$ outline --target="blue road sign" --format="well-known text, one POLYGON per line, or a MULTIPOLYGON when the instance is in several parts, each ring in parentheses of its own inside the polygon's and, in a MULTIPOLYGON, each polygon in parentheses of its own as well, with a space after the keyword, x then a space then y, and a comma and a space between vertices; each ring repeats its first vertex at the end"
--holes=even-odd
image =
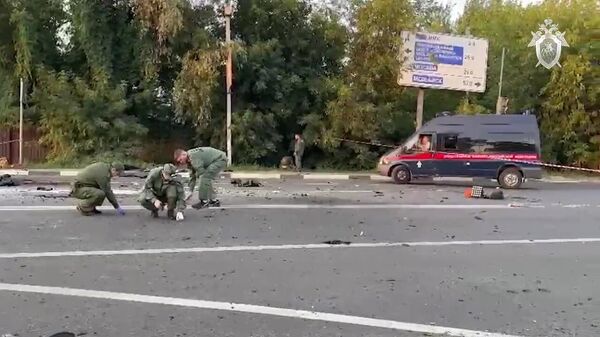
POLYGON ((414 63, 413 65, 413 69, 415 70, 428 71, 432 71, 434 72, 438 70, 438 68, 436 64, 422 63, 414 63))
POLYGON ((418 62, 427 62, 454 65, 463 65, 464 49, 463 47, 450 45, 416 41, 415 46, 414 60, 418 62))
POLYGON ((415 83, 431 84, 438 85, 442 85, 443 83, 443 78, 441 77, 436 76, 422 75, 414 74, 412 77, 412 81, 415 83))

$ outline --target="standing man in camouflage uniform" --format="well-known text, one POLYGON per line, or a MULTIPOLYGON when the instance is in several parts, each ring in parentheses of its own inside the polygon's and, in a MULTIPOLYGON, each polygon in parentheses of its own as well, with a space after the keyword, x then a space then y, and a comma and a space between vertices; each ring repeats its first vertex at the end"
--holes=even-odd
POLYGON ((83 169, 77 176, 74 183, 72 183, 72 189, 70 196, 80 200, 77 209, 83 215, 88 216, 102 213, 96 208, 103 204, 105 197, 111 203, 116 210, 118 215, 125 215, 124 211, 119 205, 112 190, 110 183, 112 178, 118 176, 123 172, 124 168, 123 164, 115 162, 111 164, 99 162, 90 165, 83 169))
POLYGON ((199 209, 212 206, 215 207, 220 207, 220 201, 214 198, 213 181, 222 170, 226 167, 227 161, 226 154, 222 151, 209 147, 200 147, 186 151, 179 149, 175 151, 174 156, 175 162, 181 165, 186 165, 191 169, 189 186, 190 192, 193 192, 198 178, 200 178, 200 185, 198 191, 199 202, 191 206, 195 209, 199 209))
POLYGON ((167 215, 169 219, 180 221, 184 220, 183 211, 185 209, 184 190, 183 185, 174 176, 176 172, 176 167, 171 164, 165 164, 164 166, 156 168, 150 171, 138 200, 143 207, 151 211, 152 217, 157 218, 159 210, 163 209, 166 203, 167 209, 167 215), (175 215, 175 210, 178 213, 175 215))
POLYGON ((304 153, 305 147, 305 143, 301 135, 299 134, 295 134, 294 153, 295 163, 296 169, 299 173, 300 172, 302 168, 302 158, 304 153))

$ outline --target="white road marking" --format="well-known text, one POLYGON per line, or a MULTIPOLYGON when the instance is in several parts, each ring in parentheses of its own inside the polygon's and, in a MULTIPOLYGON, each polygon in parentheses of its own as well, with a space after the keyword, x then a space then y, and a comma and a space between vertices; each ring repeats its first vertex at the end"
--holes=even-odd
POLYGON ((251 251, 292 250, 299 249, 303 250, 341 248, 347 249, 356 248, 379 248, 402 247, 432 247, 451 246, 520 245, 547 244, 581 243, 600 243, 600 238, 563 238, 561 239, 532 239, 510 240, 490 240, 456 241, 392 242, 366 243, 336 244, 299 244, 277 245, 237 246, 201 247, 140 249, 118 250, 80 251, 68 251, 21 253, 0 253, 0 259, 26 258, 100 256, 174 254, 191 253, 205 253, 228 252, 251 251))
POLYGON ((315 193, 374 193, 374 191, 372 190, 312 190, 308 191, 290 191, 289 193, 295 194, 302 193, 308 194, 315 193))
POLYGON ((351 175, 347 174, 330 174, 322 173, 324 174, 318 173, 312 173, 308 174, 305 174, 303 177, 304 180, 349 180, 351 175))
MULTIPOLYGON (((225 209, 347 209, 351 210, 362 209, 444 209, 448 210, 457 209, 461 210, 484 209, 509 209, 526 207, 525 205, 507 204, 458 204, 454 205, 450 204, 239 204, 223 206, 218 208, 211 208, 212 210, 225 209)), ((59 205, 55 206, 47 205, 40 205, 28 206, 24 205, 22 206, 0 206, 0 211, 75 211, 75 206, 65 205, 59 205)), ((121 207, 126 210, 142 210, 143 208, 137 205, 130 205, 121 207)), ((103 206, 98 209, 105 210, 112 210, 111 206, 103 206)))
MULTIPOLYGON (((31 189, 8 188, 0 190, 0 195, 13 195, 17 193, 24 195, 33 196, 41 195, 44 196, 53 195, 65 197, 72 191, 68 189, 58 189, 46 191, 31 189)), ((326 190, 297 190, 291 191, 281 190, 277 193, 300 194, 318 194, 329 193, 333 194, 338 193, 374 193, 374 190, 342 190, 328 189, 326 190)), ((261 193, 265 193, 271 192, 271 190, 265 189, 254 189, 248 190, 244 189, 234 190, 230 190, 226 188, 222 188, 223 190, 233 194, 241 194, 245 195, 249 192, 261 193)), ((139 189, 135 190, 131 189, 113 189, 113 193, 118 196, 123 196, 138 195, 143 190, 139 189)), ((186 192, 190 190, 185 187, 186 192)))
POLYGON ((391 177, 384 176, 378 175, 371 175, 370 178, 371 181, 390 181, 392 180, 391 177))
POLYGON ((60 287, 37 286, 33 285, 0 283, 0 291, 78 297, 139 303, 156 304, 192 308, 216 310, 293 318, 308 320, 330 322, 405 331, 451 336, 470 337, 519 337, 519 336, 439 326, 404 322, 331 313, 283 308, 246 304, 179 298, 136 294, 60 287))
MULTIPOLYGON (((5 194, 9 194, 14 195, 14 193, 25 194, 34 197, 40 195, 46 196, 51 195, 62 196, 66 197, 72 190, 63 189, 49 190, 48 191, 28 189, 17 189, 7 190, 9 189, 0 191, 0 195, 5 194)), ((113 189, 113 193, 118 196, 121 195, 138 195, 142 190, 120 189, 113 189)))
POLYGON ((0 169, 0 175, 9 174, 7 175, 16 176, 27 176, 29 175, 29 171, 25 170, 13 169, 0 169))
POLYGON ((242 172, 238 173, 232 172, 230 176, 231 179, 281 179, 282 175, 283 174, 277 173, 272 173, 274 172, 268 173, 269 172, 261 173, 246 173, 242 172))

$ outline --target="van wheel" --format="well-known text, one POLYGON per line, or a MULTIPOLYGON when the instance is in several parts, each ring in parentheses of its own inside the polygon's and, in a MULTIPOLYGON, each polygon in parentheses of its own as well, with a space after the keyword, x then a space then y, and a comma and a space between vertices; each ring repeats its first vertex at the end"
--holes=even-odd
POLYGON ((392 177, 394 181, 398 184, 406 184, 410 182, 411 178, 411 174, 409 169, 403 165, 398 165, 400 166, 395 167, 392 172, 392 177))
POLYGON ((509 189, 517 189, 522 185, 523 181, 523 175, 517 168, 511 167, 502 171, 498 179, 499 184, 504 188, 509 189))

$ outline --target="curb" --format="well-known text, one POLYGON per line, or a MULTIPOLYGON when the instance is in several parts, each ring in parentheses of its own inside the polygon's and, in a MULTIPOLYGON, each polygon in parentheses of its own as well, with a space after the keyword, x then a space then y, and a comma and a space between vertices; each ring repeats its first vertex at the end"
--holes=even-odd
MULTIPOLYGON (((267 172, 263 173, 259 172, 224 172, 219 175, 225 179, 254 179, 277 180, 288 179, 311 180, 363 180, 386 181, 390 178, 372 174, 352 174, 330 173, 289 173, 267 172)), ((57 170, 35 170, 0 169, 0 175, 7 174, 14 176, 57 177, 75 177, 80 171, 73 169, 57 170)), ((126 170, 124 177, 133 177, 144 178, 139 175, 139 171, 129 171, 129 175, 126 170), (138 172, 138 175, 134 174, 138 172)), ((189 178, 189 172, 180 172, 179 175, 184 178, 189 178)))

